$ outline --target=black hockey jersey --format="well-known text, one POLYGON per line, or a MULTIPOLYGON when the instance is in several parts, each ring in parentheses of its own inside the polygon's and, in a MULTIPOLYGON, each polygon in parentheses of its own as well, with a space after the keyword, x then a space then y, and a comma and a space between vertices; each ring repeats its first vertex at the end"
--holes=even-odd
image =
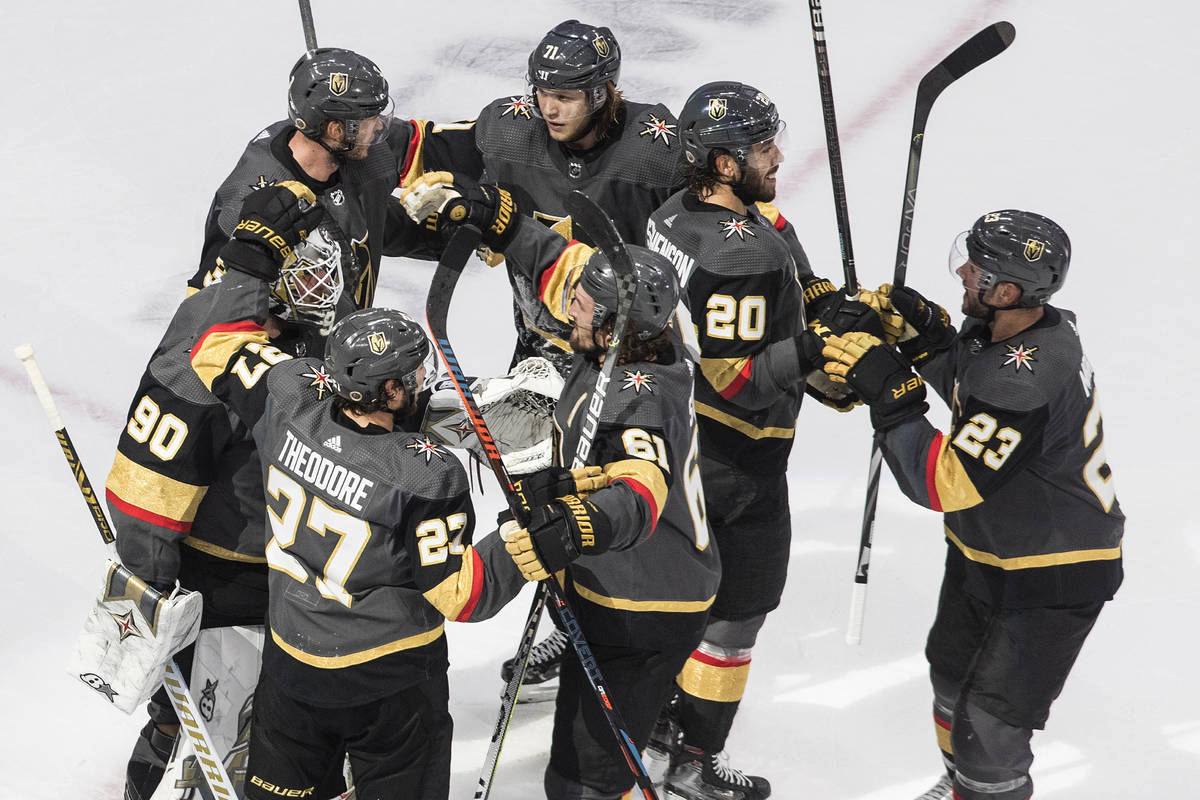
POLYGON ((383 696, 445 667, 444 620, 472 621, 490 617, 525 584, 497 536, 487 537, 478 549, 471 545, 475 520, 464 469, 454 456, 422 434, 356 427, 334 411, 328 375, 318 359, 292 359, 271 346, 256 321, 264 316, 267 288, 261 281, 229 272, 218 286, 210 320, 225 320, 210 327, 192 350, 192 366, 217 397, 226 402, 249 427, 260 450, 270 535, 266 553, 270 570, 270 645, 263 656, 301 685, 321 688, 317 705, 350 705, 383 696), (377 660, 387 658, 388 671, 380 671, 377 660))
POLYGON ((999 606, 1026 607, 1081 603, 1109 599, 1122 582, 1122 540, 1124 521, 1103 447, 1104 432, 1092 368, 1082 350, 1073 312, 1047 306, 1040 322, 1005 341, 991 343, 989 329, 979 321, 961 331, 952 348, 925 363, 921 374, 952 409, 952 428, 945 436, 922 417, 887 431, 883 452, 904 494, 925 507, 945 512, 945 534, 951 546, 949 570, 961 575, 966 590, 999 606))
POLYGON ((695 401, 704 455, 756 473, 779 473, 786 469, 805 383, 794 339, 805 327, 802 281, 813 273, 793 226, 771 205, 764 203, 748 208, 744 216, 715 204, 703 203, 688 191, 680 191, 650 215, 646 229, 647 246, 672 260, 680 276, 684 300, 696 329, 701 355, 695 401))
MULTIPOLYGON (((261 477, 255 448, 247 430, 206 388, 189 365, 190 350, 201 330, 212 293, 207 289, 183 301, 151 357, 132 402, 106 484, 106 497, 117 532, 116 547, 123 563, 143 580, 161 586, 174 582, 179 570, 181 544, 227 561, 265 565, 265 541, 261 477)), ((315 344, 304 336, 274 343, 291 352, 302 352, 315 344)))
MULTIPOLYGON (((618 364, 598 418, 588 406, 600 370, 596 363, 577 356, 555 411, 557 462, 571 467, 581 428, 596 428, 586 464, 601 465, 612 483, 587 498, 613 521, 614 545, 607 552, 577 559, 567 569, 566 592, 591 642, 653 648, 699 640, 719 582, 719 559, 710 537, 698 464, 698 445, 693 404, 694 366, 676 332, 671 330, 672 347, 661 362, 618 364)), ((573 283, 579 279, 580 267, 594 250, 577 242, 567 243, 549 233, 522 230, 505 254, 520 269, 527 264, 532 281, 543 288, 540 296, 555 316, 565 320, 573 283)))
POLYGON ((428 123, 397 121, 389 127, 387 139, 372 146, 363 161, 345 160, 327 182, 313 181, 297 164, 287 144, 293 135, 301 135, 287 119, 268 126, 250 141, 234 169, 217 190, 208 213, 199 269, 188 283, 193 290, 210 284, 225 271, 218 261, 219 250, 228 241, 238 221, 243 200, 252 190, 287 180, 299 181, 312 190, 327 214, 322 224, 342 246, 345 292, 354 307, 368 307, 372 302, 382 255, 434 259, 440 246, 424 229, 411 221, 392 194, 403 174, 426 150, 418 129, 427 136, 428 123))

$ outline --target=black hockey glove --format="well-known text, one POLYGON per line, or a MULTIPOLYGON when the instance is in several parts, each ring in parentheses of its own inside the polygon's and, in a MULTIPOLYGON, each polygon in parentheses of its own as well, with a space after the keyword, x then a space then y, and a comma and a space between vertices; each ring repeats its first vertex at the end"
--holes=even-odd
POLYGON ((891 305, 906 323, 904 331, 899 338, 898 345, 901 353, 917 368, 934 355, 951 347, 957 334, 947 311, 937 304, 930 301, 914 290, 904 286, 896 287, 884 283, 879 292, 890 297, 891 305))
POLYGON ((823 368, 833 382, 847 382, 870 408, 873 427, 882 431, 924 415, 930 406, 925 402, 926 392, 924 381, 896 351, 876 337, 860 331, 848 333, 844 336, 829 336, 822 354, 829 360, 823 368))
POLYGON ((308 187, 298 181, 285 181, 252 191, 243 201, 240 218, 230 240, 220 249, 219 258, 225 266, 254 276, 272 284, 277 280, 283 265, 292 255, 293 248, 319 223, 324 214, 313 193, 308 187))
POLYGON ((581 556, 604 553, 612 542, 612 525, 606 515, 591 503, 574 495, 569 495, 534 509, 528 527, 522 528, 514 521, 506 522, 500 529, 506 549, 525 578, 531 581, 545 580, 581 556))
POLYGON ((460 185, 456 176, 455 188, 460 195, 449 200, 438 216, 438 229, 470 223, 482 231, 481 241, 495 252, 503 252, 519 227, 521 220, 516 202, 508 190, 496 185, 460 185))
MULTIPOLYGON (((513 483, 514 492, 521 506, 528 512, 536 507, 548 504, 558 498, 573 494, 584 497, 608 485, 608 478, 600 466, 586 466, 581 468, 570 470, 560 467, 549 467, 527 475, 515 476, 513 483)), ((498 524, 501 525, 513 519, 510 509, 504 509, 498 516, 498 524)))

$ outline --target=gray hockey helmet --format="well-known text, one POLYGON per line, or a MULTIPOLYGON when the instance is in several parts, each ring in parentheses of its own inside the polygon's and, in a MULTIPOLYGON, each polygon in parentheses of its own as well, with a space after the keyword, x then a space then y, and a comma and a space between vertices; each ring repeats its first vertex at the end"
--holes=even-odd
POLYGON ((609 28, 589 25, 572 19, 560 23, 545 35, 530 55, 528 61, 527 81, 530 87, 558 90, 583 90, 588 93, 591 107, 596 108, 602 104, 608 82, 617 83, 620 71, 620 49, 616 39, 609 28))
MULTIPOLYGON (((634 333, 639 340, 650 339, 660 334, 668 325, 679 301, 680 284, 673 264, 661 254, 640 246, 626 245, 634 265, 637 287, 629 318, 634 333)), ((578 282, 595 302, 592 328, 598 328, 615 314, 618 301, 618 287, 616 274, 603 251, 598 250, 587 260, 578 282)))
POLYGON ((352 51, 339 48, 320 48, 311 54, 305 54, 294 66, 289 77, 289 115, 296 128, 311 139, 320 139, 326 120, 340 120, 346 123, 346 138, 352 140, 357 137, 359 122, 378 115, 386 122, 390 121, 391 100, 388 91, 388 84, 377 65, 369 59, 352 51))
POLYGON ((1007 209, 985 214, 975 221, 971 229, 958 235, 951 256, 952 272, 969 258, 981 271, 978 281, 980 290, 985 290, 999 282, 1011 282, 1021 287, 1022 295, 1016 306, 1021 307, 1035 307, 1045 304, 1052 295, 1062 287, 1068 271, 1070 258, 1070 243, 1067 234, 1057 223, 1042 215, 1021 210, 1007 209))
POLYGON ((325 367, 337 384, 336 394, 357 403, 372 404, 381 401, 383 384, 390 379, 397 379, 410 394, 418 389, 417 374, 422 365, 428 366, 432 351, 430 341, 421 326, 407 314, 393 309, 371 308, 353 312, 334 324, 326 342, 325 367))
POLYGON ((718 147, 728 151, 744 165, 749 147, 777 136, 787 126, 780 119, 775 104, 757 88, 739 82, 721 81, 706 84, 695 90, 686 101, 679 118, 680 132, 688 162, 702 168, 707 164, 710 151, 718 147))

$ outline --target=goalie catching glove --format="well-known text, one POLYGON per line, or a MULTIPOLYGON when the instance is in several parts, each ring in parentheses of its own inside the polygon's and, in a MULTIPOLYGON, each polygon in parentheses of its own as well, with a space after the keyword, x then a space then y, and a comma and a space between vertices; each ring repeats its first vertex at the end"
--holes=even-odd
POLYGON ((243 201, 240 218, 230 240, 220 249, 219 258, 224 266, 257 277, 270 284, 275 283, 283 266, 294 257, 294 247, 316 227, 324 215, 323 209, 317 204, 315 195, 308 187, 298 181, 285 181, 252 191, 243 201))
POLYGON ((822 353, 829 360, 823 368, 833 382, 848 383, 870 408, 872 424, 878 430, 883 431, 924 415, 928 409, 924 382, 902 356, 875 336, 862 332, 850 332, 842 336, 829 336, 822 353))
POLYGON ((199 630, 202 607, 202 595, 177 588, 168 595, 160 595, 121 565, 110 561, 107 565, 104 583, 77 643, 68 671, 128 714, 145 704, 162 683, 164 667, 174 654, 195 640, 199 630))
POLYGON ((481 185, 466 177, 443 171, 425 173, 412 184, 401 191, 400 199, 411 219, 448 236, 460 225, 471 224, 482 231, 481 241, 494 251, 502 252, 515 234, 521 221, 516 203, 510 191, 496 185, 481 185))
POLYGON ((605 513, 591 503, 575 495, 568 495, 533 510, 528 526, 523 528, 516 522, 511 520, 502 523, 499 531, 508 552, 524 577, 530 581, 546 580, 580 556, 604 553, 612 542, 612 525, 605 513))

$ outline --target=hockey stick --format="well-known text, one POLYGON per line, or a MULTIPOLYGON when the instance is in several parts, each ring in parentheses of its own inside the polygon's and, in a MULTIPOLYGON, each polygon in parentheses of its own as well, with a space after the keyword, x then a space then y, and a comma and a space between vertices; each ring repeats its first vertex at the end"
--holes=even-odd
MULTIPOLYGON (((915 205, 917 184, 925 127, 934 102, 945 89, 960 77, 1006 50, 1015 37, 1015 27, 1005 20, 988 26, 966 41, 929 71, 920 81, 917 92, 894 273, 892 285, 901 286, 905 281, 915 205)), ((882 461, 882 436, 877 432, 873 439, 857 562, 846 639, 847 644, 856 645, 861 642, 870 559, 882 461)))
MULTIPOLYGON (((464 267, 480 241, 480 231, 472 226, 463 226, 450 238, 432 278, 427 303, 427 318, 431 332, 490 464, 500 483, 511 513, 519 523, 526 524, 529 516, 517 498, 497 447, 479 408, 447 336, 447 321, 449 301, 464 267)), ((555 578, 542 581, 539 597, 545 592, 554 603, 562 622, 638 786, 647 800, 658 800, 651 781, 617 710, 610 701, 608 688, 576 618, 555 578)), ((503 742, 510 721, 517 690, 524 673, 541 609, 536 597, 517 655, 513 676, 502 700, 502 708, 474 798, 486 798, 490 791, 503 742)))
POLYGON ((859 287, 856 275, 839 141, 820 0, 809 0, 810 14, 828 157, 831 175, 837 225, 841 250, 846 293, 851 296, 857 295, 859 287))
MULTIPOLYGON (((146 604, 153 605, 163 600, 161 593, 144 583, 118 562, 115 552, 115 537, 56 407, 48 386, 35 359, 33 347, 23 343, 15 348, 14 353, 23 362, 31 382, 79 487, 110 557, 114 562, 118 577, 140 592, 146 604)), ((236 800, 237 796, 223 764, 211 755, 217 751, 211 746, 212 739, 192 695, 173 658, 164 666, 164 686, 182 726, 190 737, 204 777, 215 797, 236 800)))
POLYGON ((303 32, 307 51, 310 56, 314 54, 317 49, 317 43, 314 24, 311 7, 310 0, 299 0, 299 7, 303 32))

